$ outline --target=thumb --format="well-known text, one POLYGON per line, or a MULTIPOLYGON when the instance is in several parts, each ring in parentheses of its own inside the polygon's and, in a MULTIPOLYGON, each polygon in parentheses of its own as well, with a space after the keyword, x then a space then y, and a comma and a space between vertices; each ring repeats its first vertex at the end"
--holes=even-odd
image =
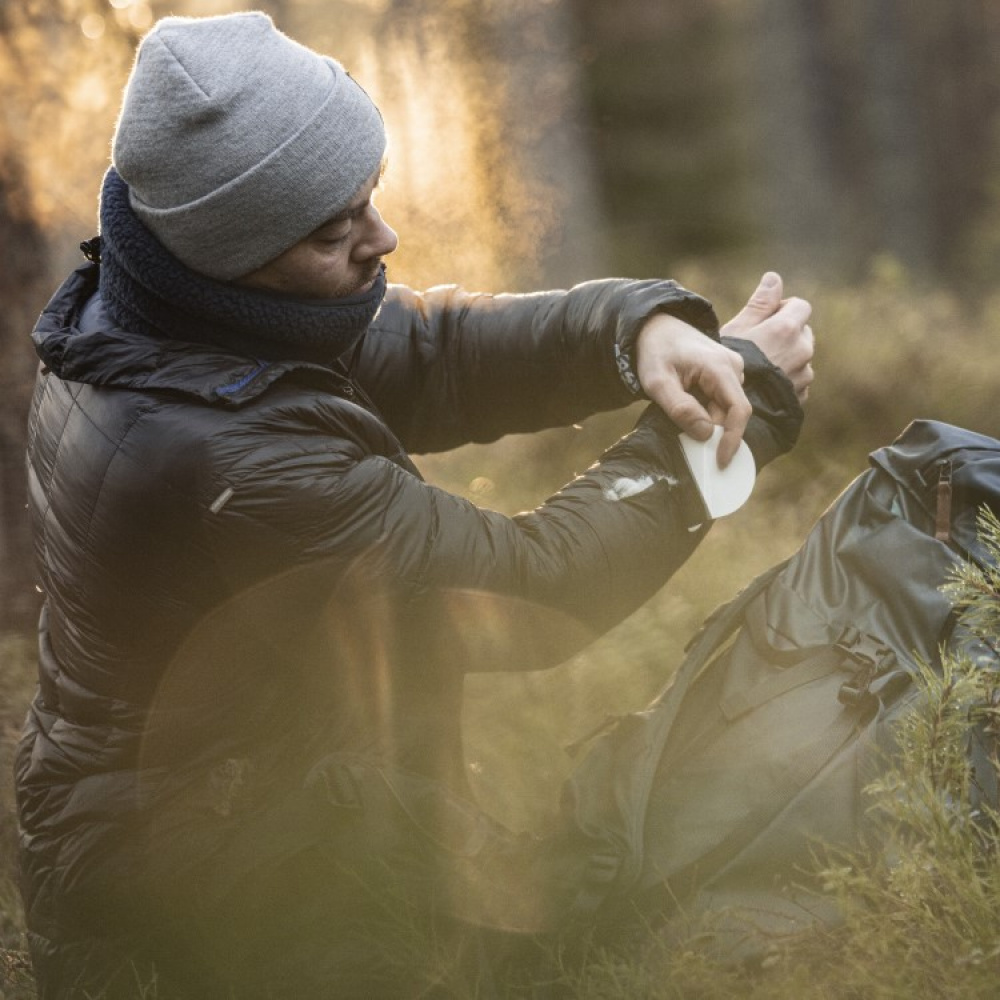
POLYGON ((777 311, 781 303, 783 288, 781 277, 775 272, 769 271, 763 275, 757 287, 751 296, 744 311, 753 313, 759 318, 755 321, 759 322, 767 318, 777 311))
POLYGON ((722 328, 723 335, 736 336, 744 336, 753 328, 777 312, 781 305, 783 290, 782 280, 776 272, 770 271, 764 274, 744 308, 722 328))

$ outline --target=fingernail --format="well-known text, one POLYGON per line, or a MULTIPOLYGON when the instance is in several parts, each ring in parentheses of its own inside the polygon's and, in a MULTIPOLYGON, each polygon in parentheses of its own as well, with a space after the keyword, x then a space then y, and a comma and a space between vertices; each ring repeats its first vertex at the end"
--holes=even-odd
POLYGON ((771 288, 777 285, 780 277, 774 272, 768 272, 762 277, 761 285, 766 288, 771 288))

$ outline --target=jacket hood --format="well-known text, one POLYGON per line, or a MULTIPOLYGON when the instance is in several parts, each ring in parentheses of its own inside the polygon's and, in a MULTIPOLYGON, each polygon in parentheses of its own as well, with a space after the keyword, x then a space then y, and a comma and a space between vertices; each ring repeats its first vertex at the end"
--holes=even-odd
POLYGON ((336 376, 329 368, 307 361, 268 361, 241 355, 216 347, 156 337, 118 327, 107 314, 98 291, 99 265, 90 263, 74 271, 58 289, 41 314, 32 335, 35 350, 45 367, 65 381, 143 390, 161 390, 184 393, 214 404, 239 406, 255 398, 278 379, 292 371, 306 369, 336 376))

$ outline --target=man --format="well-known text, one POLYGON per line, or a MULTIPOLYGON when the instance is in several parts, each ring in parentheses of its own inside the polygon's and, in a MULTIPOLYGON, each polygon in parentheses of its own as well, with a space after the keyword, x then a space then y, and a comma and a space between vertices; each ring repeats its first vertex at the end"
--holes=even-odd
POLYGON ((84 245, 90 260, 53 296, 33 335, 42 364, 30 419, 29 470, 38 559, 46 601, 40 627, 40 683, 17 759, 24 901, 42 997, 138 993, 135 981, 156 968, 161 995, 320 997, 417 995, 420 976, 388 926, 400 919, 433 944, 466 940, 454 930, 547 931, 573 918, 577 890, 570 839, 515 838, 463 798, 457 729, 462 671, 490 665, 456 661, 455 601, 473 593, 511 602, 510 635, 544 609, 573 642, 573 621, 609 628, 658 589, 704 536, 707 518, 678 452, 678 427, 703 440, 721 423, 720 463, 730 460, 744 434, 760 465, 794 443, 812 374, 808 303, 782 299, 780 279, 768 274, 721 344, 710 305, 670 281, 605 280, 528 296, 470 295, 451 287, 423 294, 386 284, 383 262, 397 242, 373 203, 386 149, 382 120, 368 97, 340 66, 281 35, 261 13, 203 19, 164 19, 143 41, 126 91, 101 200, 101 237, 84 245), (538 509, 510 519, 427 485, 407 455, 565 423, 630 402, 640 393, 653 401, 634 431, 538 509))

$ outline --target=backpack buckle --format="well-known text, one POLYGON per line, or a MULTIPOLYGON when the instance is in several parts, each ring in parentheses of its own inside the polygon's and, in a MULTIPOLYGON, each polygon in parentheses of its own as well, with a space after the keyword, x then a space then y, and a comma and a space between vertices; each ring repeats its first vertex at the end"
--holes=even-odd
POLYGON ((834 648, 844 654, 855 666, 854 676, 842 684, 838 692, 838 699, 842 704, 852 707, 858 707, 871 696, 870 687, 875 679, 886 672, 895 663, 895 654, 892 649, 873 637, 853 627, 848 627, 834 645, 834 648))

